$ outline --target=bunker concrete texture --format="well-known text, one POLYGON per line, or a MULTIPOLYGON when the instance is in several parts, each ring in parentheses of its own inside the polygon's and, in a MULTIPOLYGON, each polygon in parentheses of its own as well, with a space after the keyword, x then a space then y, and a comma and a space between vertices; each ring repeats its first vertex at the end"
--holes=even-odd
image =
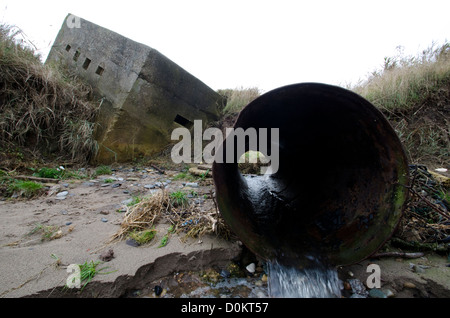
POLYGON ((222 104, 222 97, 202 82, 156 50, 127 38, 107 29, 70 14, 66 18, 48 56, 46 63, 62 63, 93 87, 95 96, 99 99, 101 105, 97 120, 96 140, 99 144, 99 150, 94 162, 108 164, 114 162, 125 162, 137 158, 154 154, 171 144, 171 134, 174 129, 183 126, 191 129, 194 120, 202 120, 204 125, 219 118, 219 111, 222 104))

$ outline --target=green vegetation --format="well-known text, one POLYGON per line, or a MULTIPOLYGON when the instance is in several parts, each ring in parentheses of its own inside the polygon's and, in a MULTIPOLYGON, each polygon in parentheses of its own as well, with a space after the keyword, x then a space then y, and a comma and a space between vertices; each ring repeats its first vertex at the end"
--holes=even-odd
POLYGON ((181 191, 178 191, 170 193, 169 198, 172 205, 177 207, 184 207, 188 206, 189 202, 188 201, 187 194, 181 191))
POLYGON ((111 167, 102 165, 102 166, 97 167, 96 172, 95 170, 94 176, 107 175, 113 174, 112 173, 111 167))
POLYGON ((160 248, 165 247, 168 243, 169 238, 167 233, 162 239, 160 245, 157 247, 160 248))
POLYGON ((11 195, 15 193, 19 196, 24 196, 28 198, 30 198, 39 194, 40 194, 42 189, 43 189, 43 185, 42 184, 31 181, 13 180, 7 187, 7 193, 11 195))
POLYGON ((61 229, 57 226, 49 226, 51 225, 46 226, 42 224, 38 223, 37 223, 33 229, 28 233, 28 235, 32 235, 36 233, 40 233, 41 235, 41 239, 42 241, 46 240, 50 240, 55 237, 53 236, 61 229))
POLYGON ((142 201, 144 199, 142 198, 137 196, 133 196, 132 198, 132 202, 131 202, 128 204, 126 205, 129 207, 136 205, 142 201))
POLYGON ((195 181, 198 179, 187 171, 184 171, 180 173, 173 177, 173 180, 184 180, 190 182, 195 181))
POLYGON ((138 231, 134 230, 129 234, 129 238, 133 239, 135 241, 140 245, 143 245, 148 243, 153 240, 153 239, 155 236, 157 231, 154 229, 148 229, 150 230, 138 231))
POLYGON ((63 177, 65 171, 61 169, 47 168, 43 167, 45 168, 42 168, 37 172, 32 175, 43 178, 60 179, 63 177))
POLYGON ((93 261, 87 262, 87 261, 83 264, 79 265, 80 269, 80 276, 81 283, 85 282, 81 289, 82 290, 84 289, 89 282, 91 282, 94 277, 98 274, 102 274, 106 275, 107 274, 112 273, 115 271, 111 271, 106 273, 100 273, 100 270, 101 271, 107 268, 107 267, 101 269, 97 269, 97 266, 102 263, 99 261, 95 262, 93 261))

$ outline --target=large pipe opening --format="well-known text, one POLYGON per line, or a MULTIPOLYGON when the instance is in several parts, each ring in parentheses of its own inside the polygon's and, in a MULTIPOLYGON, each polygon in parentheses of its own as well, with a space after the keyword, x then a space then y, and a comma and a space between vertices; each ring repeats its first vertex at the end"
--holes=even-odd
MULTIPOLYGON (((244 152, 250 150, 259 151, 269 156, 277 146, 279 150, 279 169, 274 175, 243 177, 239 171, 237 163, 243 152, 235 149, 235 162, 213 163, 213 173, 219 210, 226 221, 247 247, 262 258, 292 262, 310 253, 315 253, 325 256, 328 261, 336 265, 352 264, 366 258, 378 250, 391 236, 397 225, 406 201, 408 180, 408 165, 403 148, 395 132, 380 111, 360 96, 341 88, 322 84, 306 83, 283 87, 265 94, 251 103, 240 113, 234 128, 256 128, 279 128, 279 143, 268 146, 267 154, 248 143, 244 152)), ((226 155, 227 145, 224 140, 223 148, 226 155)))

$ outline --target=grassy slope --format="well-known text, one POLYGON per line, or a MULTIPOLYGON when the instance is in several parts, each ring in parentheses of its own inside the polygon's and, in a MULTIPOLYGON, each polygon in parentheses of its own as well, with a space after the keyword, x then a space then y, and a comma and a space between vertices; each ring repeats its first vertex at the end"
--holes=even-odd
POLYGON ((404 56, 400 54, 394 57, 385 58, 384 69, 375 72, 364 82, 351 89, 366 98, 382 111, 394 127, 403 143, 412 163, 421 163, 430 164, 434 166, 443 165, 447 167, 450 165, 450 50, 450 44, 446 43, 438 47, 432 46, 417 56, 404 56))
POLYGON ((57 157, 61 160, 82 163, 86 163, 96 153, 97 145, 93 137, 96 106, 88 100, 92 89, 62 69, 55 66, 43 65, 33 50, 23 45, 17 38, 21 31, 16 28, 0 25, 0 151, 1 169, 15 169, 20 166, 21 161, 31 161, 30 157, 41 158, 57 157))

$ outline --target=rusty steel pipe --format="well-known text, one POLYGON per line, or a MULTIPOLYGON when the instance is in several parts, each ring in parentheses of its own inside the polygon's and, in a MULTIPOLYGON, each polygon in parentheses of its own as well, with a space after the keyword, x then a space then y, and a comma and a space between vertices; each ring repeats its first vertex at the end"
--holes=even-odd
MULTIPOLYGON (((234 146, 235 162, 213 163, 213 175, 218 206, 221 214, 227 223, 244 244, 257 255, 264 259, 299 264, 311 255, 322 255, 330 264, 343 265, 356 263, 376 252, 392 235, 398 223, 407 200, 408 164, 402 144, 391 126, 379 110, 362 97, 343 88, 317 83, 302 83, 279 88, 261 96, 242 110, 233 128, 279 128, 279 144, 269 146, 266 155, 270 155, 274 146, 279 148, 279 169, 275 174, 268 176, 242 176, 237 163, 242 154, 234 146)), ((224 156, 227 152, 227 144, 225 140, 222 145, 224 156)), ((250 149, 248 144, 245 151, 258 149, 250 149)))

